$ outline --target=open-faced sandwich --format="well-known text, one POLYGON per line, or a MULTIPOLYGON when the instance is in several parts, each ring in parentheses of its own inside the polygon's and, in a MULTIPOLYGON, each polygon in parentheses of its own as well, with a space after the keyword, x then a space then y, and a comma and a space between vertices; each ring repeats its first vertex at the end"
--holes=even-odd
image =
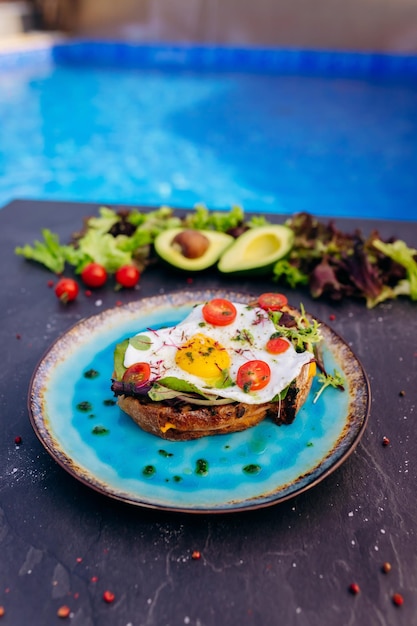
POLYGON ((321 340, 319 324, 306 315, 302 306, 300 311, 291 307, 283 294, 266 293, 248 304, 235 303, 223 298, 217 298, 195 305, 187 317, 175 326, 156 329, 147 329, 117 345, 115 350, 113 391, 118 398, 118 405, 144 430, 165 439, 176 440, 190 440, 209 435, 228 433, 244 430, 269 417, 278 424, 290 424, 308 396, 316 368, 313 346, 321 340))

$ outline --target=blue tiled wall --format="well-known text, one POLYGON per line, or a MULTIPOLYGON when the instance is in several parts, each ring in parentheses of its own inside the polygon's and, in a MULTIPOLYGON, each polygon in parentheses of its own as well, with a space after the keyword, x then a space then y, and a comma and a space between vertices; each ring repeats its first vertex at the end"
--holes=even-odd
POLYGON ((0 53, 0 68, 10 68, 47 61, 52 61, 58 64, 88 64, 133 67, 142 67, 168 69, 192 69, 255 72, 348 75, 362 76, 367 75, 396 75, 417 76, 417 55, 348 52, 330 51, 260 48, 242 48, 222 46, 209 46, 154 44, 138 44, 102 41, 86 41, 80 40, 32 50, 0 53))

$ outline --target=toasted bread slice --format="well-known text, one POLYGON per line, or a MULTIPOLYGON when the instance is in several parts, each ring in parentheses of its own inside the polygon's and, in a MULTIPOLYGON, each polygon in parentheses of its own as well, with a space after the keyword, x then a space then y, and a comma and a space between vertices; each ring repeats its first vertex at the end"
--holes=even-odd
POLYGON ((315 365, 313 361, 304 365, 296 379, 292 383, 285 399, 279 402, 269 402, 257 405, 236 402, 218 406, 199 406, 184 402, 173 406, 163 402, 154 402, 147 397, 139 398, 124 396, 119 397, 118 404, 142 429, 164 439, 176 441, 190 440, 216 434, 223 434, 241 431, 254 426, 267 417, 273 419, 278 425, 291 423, 308 396, 315 371, 315 365))

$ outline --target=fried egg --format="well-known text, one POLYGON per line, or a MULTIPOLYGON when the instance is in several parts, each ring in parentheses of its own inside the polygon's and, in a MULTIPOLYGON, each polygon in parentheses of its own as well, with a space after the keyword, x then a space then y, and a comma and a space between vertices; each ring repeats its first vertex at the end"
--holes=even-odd
POLYGON ((303 365, 312 361, 314 356, 309 352, 298 353, 289 341, 288 349, 279 354, 270 354, 266 349, 266 344, 276 330, 266 311, 260 308, 234 302, 237 313, 235 320, 226 326, 217 326, 206 322, 202 313, 203 304, 197 305, 183 321, 174 326, 160 329, 148 329, 137 334, 130 342, 125 353, 124 364, 126 368, 138 362, 148 362, 151 369, 150 383, 157 382, 166 377, 174 377, 192 385, 205 395, 210 395, 250 404, 258 404, 270 401, 290 384, 298 375, 303 365), (242 389, 236 382, 239 368, 246 363, 255 360, 267 362, 271 375, 268 384, 261 389, 254 391, 242 389))

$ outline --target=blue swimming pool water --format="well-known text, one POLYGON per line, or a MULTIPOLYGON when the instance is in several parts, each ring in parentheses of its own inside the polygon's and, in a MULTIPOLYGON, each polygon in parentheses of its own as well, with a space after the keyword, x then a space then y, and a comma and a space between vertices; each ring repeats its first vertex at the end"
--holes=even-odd
POLYGON ((161 205, 192 207, 201 201, 214 210, 240 204, 246 211, 288 213, 305 210, 318 215, 417 219, 417 84, 416 75, 375 74, 345 75, 314 73, 213 71, 184 68, 133 67, 128 65, 39 63, 0 69, 0 207, 15 198, 53 199, 136 205, 161 205))

